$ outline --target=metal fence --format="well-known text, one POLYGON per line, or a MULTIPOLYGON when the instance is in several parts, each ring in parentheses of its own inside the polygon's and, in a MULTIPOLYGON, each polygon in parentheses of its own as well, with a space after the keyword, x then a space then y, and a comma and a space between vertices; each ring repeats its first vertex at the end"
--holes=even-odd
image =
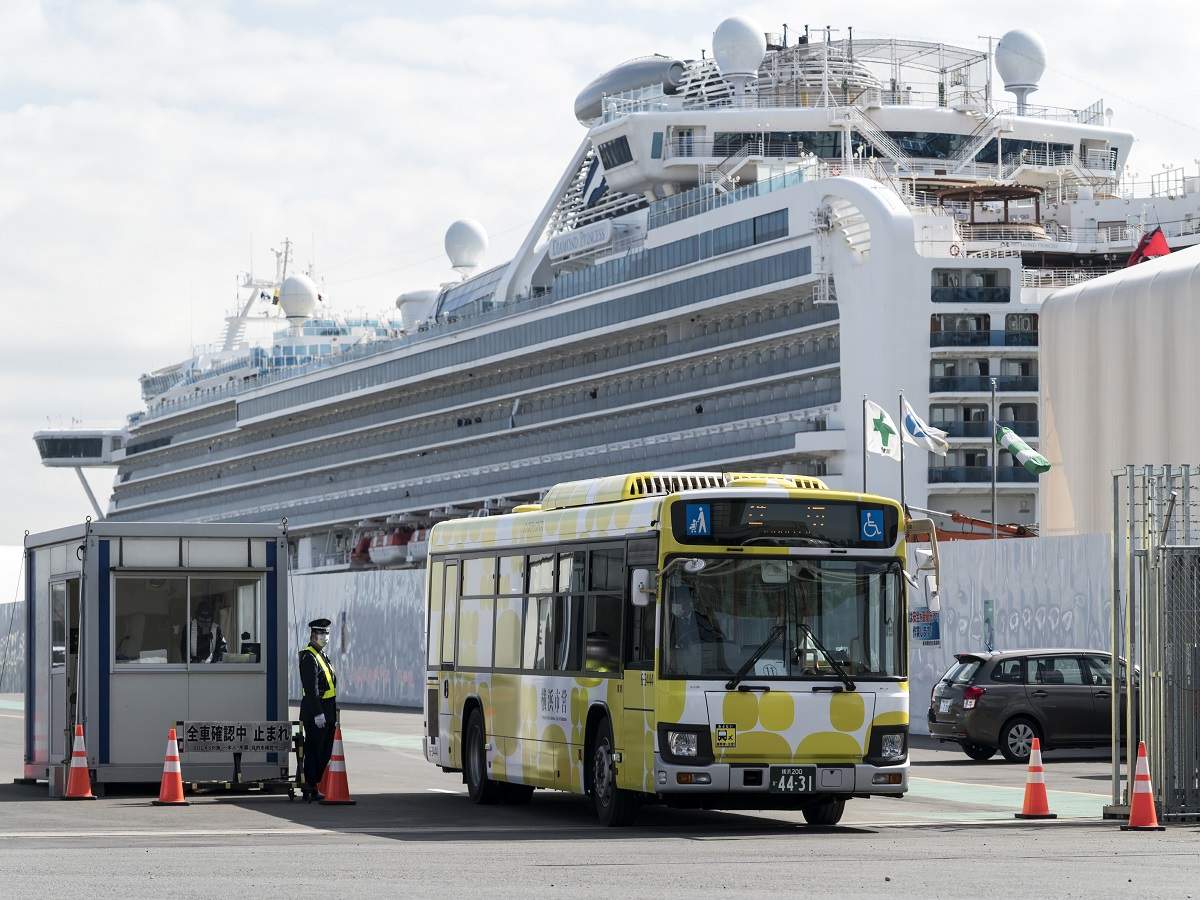
MULTIPOLYGON (((1145 740, 1155 794, 1163 820, 1190 821, 1200 819, 1200 465, 1130 465, 1113 473, 1113 589, 1112 655, 1130 663, 1115 670, 1112 703, 1112 804, 1105 813, 1120 816, 1128 810, 1128 780, 1121 790, 1119 735, 1132 734, 1145 740)), ((1135 770, 1137 740, 1128 740, 1125 749, 1126 776, 1135 770)))

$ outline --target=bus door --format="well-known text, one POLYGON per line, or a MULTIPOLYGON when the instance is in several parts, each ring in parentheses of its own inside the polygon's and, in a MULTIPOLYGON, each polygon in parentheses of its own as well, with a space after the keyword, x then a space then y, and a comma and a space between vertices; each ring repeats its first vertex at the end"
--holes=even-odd
MULTIPOLYGON (((652 595, 645 606, 633 603, 634 590, 626 590, 626 603, 624 655, 624 670, 622 686, 622 727, 614 739, 623 756, 618 769, 618 786, 624 789, 653 792, 654 700, 657 601, 652 595)), ((633 579, 632 569, 627 577, 633 579)))

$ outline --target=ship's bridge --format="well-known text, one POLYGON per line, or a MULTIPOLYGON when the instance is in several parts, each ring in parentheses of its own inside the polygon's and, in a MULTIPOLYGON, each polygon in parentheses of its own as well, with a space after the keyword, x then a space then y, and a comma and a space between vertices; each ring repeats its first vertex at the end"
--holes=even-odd
POLYGON ((42 430, 34 433, 34 437, 43 465, 53 467, 100 467, 115 466, 119 460, 114 459, 114 453, 123 452, 127 435, 123 429, 83 428, 71 428, 42 430))

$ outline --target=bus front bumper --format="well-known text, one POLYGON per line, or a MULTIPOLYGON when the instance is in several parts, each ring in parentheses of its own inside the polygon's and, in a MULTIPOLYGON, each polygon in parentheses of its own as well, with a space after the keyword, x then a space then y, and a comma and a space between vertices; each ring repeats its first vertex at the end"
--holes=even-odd
POLYGON ((908 789, 908 762, 887 766, 868 764, 787 764, 787 768, 809 765, 815 766, 815 791, 803 793, 787 793, 771 789, 771 765, 714 763, 706 766, 684 766, 666 762, 655 754, 655 786, 658 796, 668 802, 682 801, 688 805, 711 798, 715 805, 729 806, 730 800, 747 803, 746 808, 799 808, 819 799, 834 797, 902 796, 908 789))

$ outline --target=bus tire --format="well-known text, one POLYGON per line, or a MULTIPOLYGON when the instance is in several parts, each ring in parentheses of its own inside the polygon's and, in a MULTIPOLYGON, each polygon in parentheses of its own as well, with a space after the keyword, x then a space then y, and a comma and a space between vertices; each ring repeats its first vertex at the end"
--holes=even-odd
POLYGON ((616 782, 617 768, 614 756, 614 743, 611 725, 608 718, 603 718, 597 725, 589 755, 591 762, 589 789, 597 817, 601 825, 608 827, 622 827, 630 824, 636 815, 638 803, 635 793, 619 788, 616 782))
POLYGON ((804 807, 802 812, 807 824, 818 826, 834 826, 838 824, 844 812, 846 799, 830 798, 804 807))
POLYGON ((501 799, 504 804, 516 806, 529 804, 532 798, 534 791, 534 787, 530 785, 519 784, 515 783, 503 783, 501 786, 501 799))
POLYGON ((482 711, 476 706, 469 714, 464 732, 463 746, 464 756, 463 762, 465 778, 470 798, 476 804, 495 804, 500 800, 501 785, 487 776, 487 764, 484 722, 482 711))

